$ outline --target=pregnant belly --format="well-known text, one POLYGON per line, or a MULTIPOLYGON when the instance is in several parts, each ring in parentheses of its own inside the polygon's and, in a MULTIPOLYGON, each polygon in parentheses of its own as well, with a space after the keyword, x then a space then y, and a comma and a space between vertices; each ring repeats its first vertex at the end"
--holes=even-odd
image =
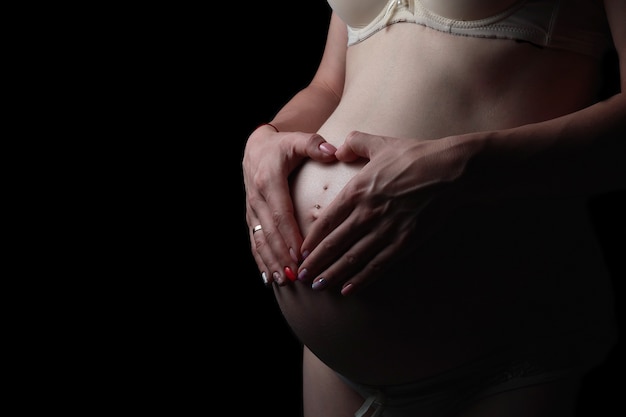
MULTIPOLYGON (((378 384, 393 384, 411 381, 441 372, 519 342, 526 338, 549 334, 554 324, 545 317, 556 318, 567 297, 575 298, 575 294, 566 295, 556 284, 554 271, 543 269, 546 251, 532 238, 538 219, 528 214, 528 207, 513 207, 465 209, 453 217, 431 241, 389 269, 383 277, 361 291, 346 297, 342 296, 337 288, 314 292, 308 283, 298 282, 282 287, 274 286, 276 299, 285 318, 297 337, 316 355, 334 369, 357 381, 378 384), (536 248, 536 255, 525 253, 524 258, 535 259, 540 263, 522 262, 517 258, 520 246, 536 248), (522 220, 517 211, 524 211, 528 220, 522 220)), ((312 161, 306 163, 293 178, 291 184, 296 214, 304 234, 341 189, 364 164, 322 164, 312 161)), ((546 242, 551 248, 552 261, 559 241, 546 242)), ((554 226, 552 216, 545 218, 554 226)), ((575 281, 571 273, 567 278, 575 281)))
MULTIPOLYGON (((434 244, 413 254, 409 259, 398 263, 381 279, 357 294, 346 297, 340 295, 338 290, 313 291, 307 283, 298 282, 284 287, 275 287, 275 295, 284 316, 298 338, 331 367, 350 377, 363 382, 382 383, 397 383, 411 380, 441 371, 480 354, 487 335, 492 332, 477 331, 474 324, 480 322, 483 329, 496 326, 492 308, 497 304, 502 304, 501 314, 512 306, 511 299, 502 302, 503 293, 498 299, 490 300, 491 291, 483 291, 485 286, 494 285, 488 277, 472 278, 460 268, 450 266, 450 257, 442 261, 437 252, 449 252, 434 244), (460 340, 465 344, 466 349, 457 348, 460 340), (490 308, 481 308, 486 302, 490 308)), ((309 161, 292 179, 292 193, 297 217, 304 234, 341 189, 363 165, 338 163, 331 165, 309 161)))

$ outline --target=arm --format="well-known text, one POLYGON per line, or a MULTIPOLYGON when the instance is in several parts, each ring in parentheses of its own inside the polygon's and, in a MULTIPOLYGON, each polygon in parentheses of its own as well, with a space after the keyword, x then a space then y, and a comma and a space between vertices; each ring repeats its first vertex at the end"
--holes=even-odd
POLYGON ((249 227, 252 253, 259 269, 270 282, 286 283, 286 266, 295 273, 301 256, 299 250, 303 239, 294 216, 293 207, 288 185, 288 177, 307 157, 322 162, 335 161, 334 153, 336 149, 317 134, 304 132, 315 132, 336 108, 343 90, 347 34, 345 24, 332 14, 324 51, 320 64, 310 84, 291 98, 278 112, 270 123, 280 132, 267 125, 260 126, 249 137, 245 146, 242 164, 246 199, 246 220, 249 227), (260 224, 263 232, 253 233, 252 228, 260 224))
POLYGON ((471 184, 474 177, 488 193, 495 191, 503 195, 541 196, 592 195, 626 188, 626 28, 617 16, 626 16, 626 3, 619 0, 605 0, 605 6, 617 53, 617 63, 619 67, 620 81, 619 91, 602 101, 576 112, 552 120, 501 131, 472 134, 452 139, 462 146, 468 146, 467 165, 464 175, 471 184), (487 176, 493 177, 497 172, 498 182, 491 185, 485 181, 487 176))
POLYGON ((626 29, 616 16, 626 16, 626 4, 620 0, 606 0, 606 6, 618 55, 621 91, 604 100, 579 111, 551 120, 499 131, 480 132, 427 141, 376 136, 353 131, 335 154, 339 160, 350 161, 362 156, 370 162, 349 182, 311 229, 302 245, 302 252, 311 252, 300 267, 299 274, 313 280, 313 289, 322 289, 340 284, 344 296, 374 280, 385 267, 403 255, 408 248, 407 242, 418 244, 435 232, 442 219, 455 208, 473 199, 482 201, 509 198, 558 197, 574 195, 586 196, 626 188, 626 38, 626 29))

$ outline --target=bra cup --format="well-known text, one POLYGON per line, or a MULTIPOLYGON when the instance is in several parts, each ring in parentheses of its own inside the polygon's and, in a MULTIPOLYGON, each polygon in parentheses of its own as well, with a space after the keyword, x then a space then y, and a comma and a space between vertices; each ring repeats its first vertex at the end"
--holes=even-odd
POLYGON ((372 22, 381 12, 389 4, 389 0, 327 0, 327 1, 335 13, 349 26, 355 28, 361 28, 366 26, 372 22))
POLYGON ((327 0, 332 9, 348 26, 348 46, 361 42, 390 25, 400 22, 406 22, 425 26, 443 32, 463 36, 514 40, 528 42, 537 46, 570 51, 597 58, 602 58, 605 52, 612 47, 610 32, 602 6, 592 0, 522 0, 512 2, 510 7, 496 14, 475 20, 458 20, 439 15, 425 7, 421 0, 327 0))

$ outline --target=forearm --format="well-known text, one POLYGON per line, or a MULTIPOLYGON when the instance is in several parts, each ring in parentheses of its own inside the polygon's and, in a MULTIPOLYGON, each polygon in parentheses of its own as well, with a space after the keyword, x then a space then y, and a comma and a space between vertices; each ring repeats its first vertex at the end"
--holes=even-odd
POLYGON ((606 192, 626 188, 626 95, 618 94, 608 99, 574 113, 551 120, 500 131, 466 135, 456 139, 470 150, 465 170, 460 179, 477 186, 479 194, 505 196, 556 196, 600 194, 606 192))
POLYGON ((316 132, 331 114, 339 103, 340 97, 320 84, 312 83, 308 86, 300 91, 287 102, 277 113, 270 123, 280 131, 289 131, 316 132))

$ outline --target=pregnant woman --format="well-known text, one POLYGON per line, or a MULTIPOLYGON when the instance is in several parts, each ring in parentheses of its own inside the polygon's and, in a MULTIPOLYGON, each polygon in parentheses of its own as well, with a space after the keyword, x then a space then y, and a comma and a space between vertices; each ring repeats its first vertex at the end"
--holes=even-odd
POLYGON ((243 161, 247 219, 253 255, 264 281, 271 287, 287 322, 303 344, 303 395, 304 417, 376 416, 399 417, 474 416, 541 417, 573 416, 582 376, 603 361, 617 338, 610 279, 587 212, 589 197, 625 187, 626 96, 626 25, 626 1, 618 0, 329 0, 332 11, 323 58, 311 83, 281 108, 271 122, 258 127, 247 140, 243 161))

